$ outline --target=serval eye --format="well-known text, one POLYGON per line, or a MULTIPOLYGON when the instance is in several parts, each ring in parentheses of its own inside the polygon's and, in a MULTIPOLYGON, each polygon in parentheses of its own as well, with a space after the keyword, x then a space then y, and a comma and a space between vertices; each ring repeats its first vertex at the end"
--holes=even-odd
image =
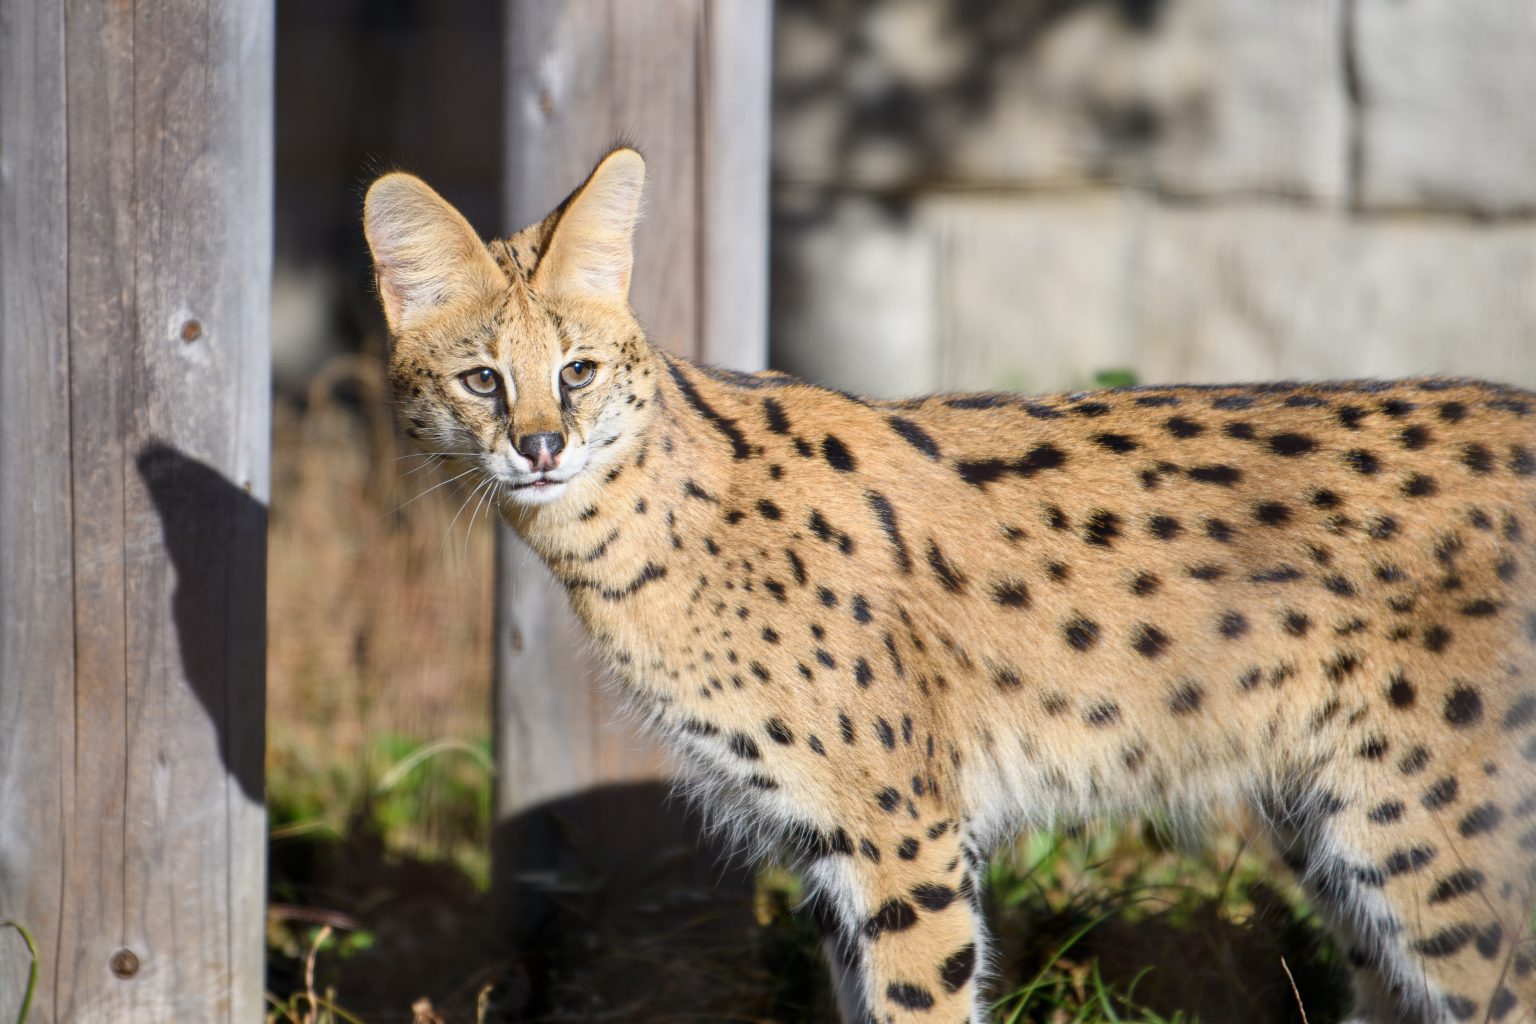
POLYGON ((495 371, 486 367, 481 367, 467 372, 460 377, 467 389, 478 396, 490 396, 496 394, 500 388, 500 379, 495 371))
POLYGON ((563 385, 573 389, 583 387, 591 382, 595 374, 595 364, 585 360, 576 360, 566 365, 561 371, 560 378, 563 385))

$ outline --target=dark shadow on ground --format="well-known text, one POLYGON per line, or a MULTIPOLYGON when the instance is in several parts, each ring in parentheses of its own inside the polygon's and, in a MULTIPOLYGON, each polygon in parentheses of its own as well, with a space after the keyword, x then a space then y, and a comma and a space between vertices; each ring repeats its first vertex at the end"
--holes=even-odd
POLYGON ((493 902, 504 938, 520 951, 530 977, 548 982, 534 987, 526 1011, 534 1019, 673 1020, 684 1008, 703 1019, 723 1018, 750 1002, 761 1015, 771 982, 761 967, 751 903, 751 876, 740 860, 702 834, 699 820, 660 782, 612 786, 541 804, 498 826, 492 843, 497 870, 493 902))
MULTIPOLYGON (((756 920, 749 874, 699 835, 698 825, 660 783, 610 787, 537 807, 498 828, 494 845, 501 864, 512 865, 493 887, 494 899, 454 868, 391 856, 360 812, 342 838, 275 841, 271 857, 271 899, 276 903, 317 908, 350 916, 373 937, 368 949, 321 959, 320 984, 334 984, 339 1004, 368 1021, 396 1019, 422 995, 450 1022, 474 1021, 477 994, 490 984, 488 1022, 569 1021, 649 1021, 834 1020, 810 924, 790 916, 782 901, 756 920), (652 822, 654 827, 596 843, 590 826, 617 819, 652 822), (683 834, 688 842, 657 843, 683 834)), ((302 956, 270 961, 268 989, 281 997, 303 988, 302 956)))
MULTIPOLYGON (((1292 906, 1275 890, 1257 883, 1243 895, 1252 912, 1242 923, 1230 919, 1230 908, 1212 898, 1181 901, 1179 906, 1148 914, 1121 916, 1116 907, 1147 894, 1092 893, 1061 908, 1040 899, 990 915, 996 934, 1000 983, 993 987, 998 998, 1045 972, 1076 977, 1092 992, 1094 971, 1107 990, 1128 997, 1129 1003, 1162 1019, 1253 1024, 1314 1024, 1342 1019, 1350 1001, 1346 970, 1337 961, 1327 937, 1314 922, 1298 918, 1292 906), (1082 939, 1064 949, 1070 938, 1082 932, 1082 939)), ((1019 1019, 1030 1021, 1051 1019, 1042 1005, 1019 1019)))
MULTIPOLYGON (((373 937, 372 945, 347 957, 322 957, 319 983, 334 985, 339 1004, 367 1021, 400 1020, 415 1000, 426 995, 448 1024, 475 1021, 476 996, 488 985, 488 1022, 605 1021, 645 1024, 678 1021, 837 1022, 812 923, 792 911, 786 889, 751 885, 739 868, 722 872, 719 853, 696 839, 691 846, 649 845, 644 834, 597 843, 582 825, 644 808, 657 814, 657 835, 670 834, 682 813, 661 785, 629 785, 556 801, 505 824, 495 837, 499 855, 523 859, 490 896, 453 868, 389 856, 362 813, 342 840, 291 840, 274 843, 271 866, 273 899, 350 914, 373 937)), ((1289 1024, 1303 1020, 1297 998, 1312 1022, 1339 1019, 1348 1002, 1344 974, 1319 931, 1275 891, 1253 884, 1242 896, 1244 920, 1231 920, 1232 899, 1188 898, 1155 913, 1134 912, 1144 893, 1086 892, 1063 904, 1060 891, 989 910, 998 954, 989 996, 1002 999, 1045 971, 1070 989, 1074 979, 1091 990, 1094 971, 1109 992, 1131 995, 1135 1009, 1115 1004, 1123 1019, 1162 1018, 1250 1024, 1289 1024)), ((281 996, 302 988, 302 958, 272 960, 268 988, 281 996)), ((1045 992, 1016 1019, 1021 1022, 1056 1020, 1045 992)))

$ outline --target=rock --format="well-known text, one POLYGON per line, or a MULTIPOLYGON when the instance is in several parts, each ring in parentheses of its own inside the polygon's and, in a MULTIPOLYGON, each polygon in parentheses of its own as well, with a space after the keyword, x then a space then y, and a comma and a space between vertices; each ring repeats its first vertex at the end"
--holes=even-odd
POLYGON ((1341 0, 1300 0, 1280 6, 1261 0, 1166 0, 1150 3, 1054 5, 1022 0, 936 4, 914 0, 884 0, 859 7, 855 15, 836 5, 789 0, 778 5, 774 171, 780 180, 900 191, 937 185, 997 188, 1052 187, 1110 180, 1144 183, 1175 192, 1252 190, 1332 200, 1341 196, 1347 164, 1346 99, 1339 41, 1341 0))
POLYGON ((816 190, 795 190, 792 197, 780 188, 773 231, 770 333, 770 365, 818 382, 880 396, 920 394, 932 387, 936 354, 933 298, 935 271, 932 238, 899 207, 883 206, 863 197, 836 197, 816 190))
POLYGON ((1536 34, 1536 5, 1498 0, 1357 0, 1354 37, 1361 98, 1360 204, 1368 208, 1430 207, 1483 213, 1528 212, 1536 208, 1536 34))
POLYGON ((1244 203, 1198 208, 1138 199, 1081 198, 1015 202, 949 197, 925 202, 919 210, 945 256, 937 267, 937 321, 945 371, 936 387, 1020 386, 1032 390, 1085 387, 1103 370, 1131 367, 1141 382, 1264 380, 1403 376, 1432 373, 1478 376, 1532 387, 1536 374, 1536 225, 1489 226, 1456 218, 1349 218, 1286 204, 1244 203))

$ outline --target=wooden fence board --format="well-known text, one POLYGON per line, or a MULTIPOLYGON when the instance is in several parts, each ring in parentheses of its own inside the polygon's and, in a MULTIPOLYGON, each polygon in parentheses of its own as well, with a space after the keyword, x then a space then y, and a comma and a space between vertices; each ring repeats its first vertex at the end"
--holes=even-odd
MULTIPOLYGON (((556 5, 530 0, 509 0, 507 31, 506 228, 511 231, 546 215, 616 141, 635 143, 648 160, 647 194, 636 249, 631 301, 652 339, 677 353, 751 371, 765 365, 769 3, 764 0, 665 0, 640 5, 622 0, 592 0, 556 5)), ((496 739, 502 781, 498 797, 500 873, 556 865, 560 838, 529 815, 536 808, 555 809, 615 860, 639 863, 670 843, 694 841, 676 814, 662 814, 659 754, 622 721, 612 701, 593 684, 601 677, 565 597, 538 561, 503 527, 499 538, 496 739)))
MULTIPOLYGON (((73 578, 69 436, 65 104, 63 12, 47 4, 0 1, 0 326, 0 920, 13 919, 32 929, 43 957, 56 960, 59 946, 55 920, 66 871, 60 845, 66 832, 66 796, 76 788, 72 731, 74 713, 73 578)), ((0 927, 0 1019, 16 1019, 30 960, 18 933, 0 927)), ((56 970, 41 976, 37 1020, 57 1021, 56 970)))
MULTIPOLYGON (((137 5, 1 0, 4 75, 33 84, 0 91, 0 161, 39 151, 0 183, 0 344, 6 570, 0 580, 6 641, 0 656, 0 874, 0 908, 25 922, 40 941, 43 983, 33 1021, 256 1020, 262 1015, 265 817, 263 808, 265 521, 269 427, 268 291, 271 239, 272 7, 252 0, 173 0, 137 5), (47 321, 30 327, 41 286, 47 289, 47 321), (20 245, 34 248, 32 260, 12 259, 20 245)), ((16 978, 18 951, 0 944, 0 981, 16 978)), ((0 987, 0 1019, 14 992, 0 987)))
POLYGON ((741 369, 758 369, 766 365, 767 342, 768 214, 770 154, 767 122, 770 109, 772 12, 770 3, 720 1, 705 6, 702 79, 710 84, 701 94, 702 129, 699 140, 702 186, 701 213, 707 229, 702 232, 700 300, 702 304, 699 356, 703 361, 741 369))

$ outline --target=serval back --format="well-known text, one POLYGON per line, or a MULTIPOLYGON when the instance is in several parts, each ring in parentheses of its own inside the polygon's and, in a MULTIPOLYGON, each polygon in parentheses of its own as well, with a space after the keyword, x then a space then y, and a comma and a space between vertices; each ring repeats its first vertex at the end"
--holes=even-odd
POLYGON ((502 514, 554 570, 629 698, 677 755, 685 789, 752 851, 789 857, 807 878, 847 1021, 983 1021, 986 947, 979 888, 986 854, 1022 828, 1162 811, 1189 818, 1212 806, 1249 804, 1334 931, 1356 974, 1356 1018, 1377 1022, 1528 1019, 1536 1009, 1530 929, 1536 815, 1536 394, 1465 380, 1136 388, 1036 397, 970 394, 869 401, 774 374, 731 374, 671 357, 649 343, 626 301, 644 166, 633 150, 618 150, 546 221, 489 244, 419 179, 389 174, 371 187, 364 218, 394 344, 390 370, 406 432, 488 485, 502 514))

